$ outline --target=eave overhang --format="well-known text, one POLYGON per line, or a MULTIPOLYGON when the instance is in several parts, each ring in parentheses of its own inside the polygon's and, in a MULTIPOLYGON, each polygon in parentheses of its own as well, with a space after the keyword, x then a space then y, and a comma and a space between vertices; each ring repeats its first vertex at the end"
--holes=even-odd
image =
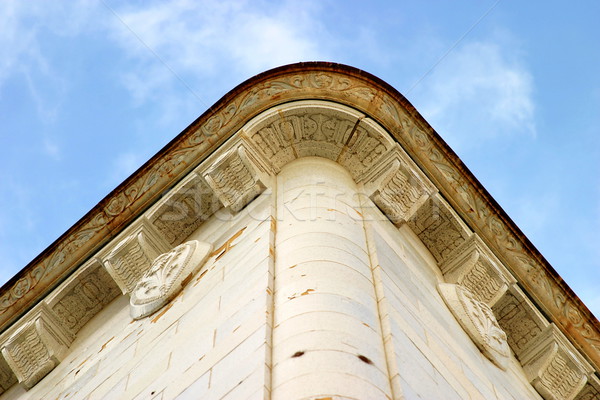
POLYGON ((478 181, 452 150, 409 102, 399 92, 383 81, 359 69, 339 64, 320 62, 307 62, 284 66, 259 74, 236 87, 205 112, 154 156, 100 202, 72 227, 4 285, 0 290, 0 331, 5 331, 15 321, 39 302, 104 245, 117 235, 253 117, 274 106, 292 101, 314 99, 327 100, 350 106, 376 121, 391 134, 422 170, 457 213, 507 267, 527 294, 551 322, 555 324, 596 368, 600 370, 600 323, 478 181))

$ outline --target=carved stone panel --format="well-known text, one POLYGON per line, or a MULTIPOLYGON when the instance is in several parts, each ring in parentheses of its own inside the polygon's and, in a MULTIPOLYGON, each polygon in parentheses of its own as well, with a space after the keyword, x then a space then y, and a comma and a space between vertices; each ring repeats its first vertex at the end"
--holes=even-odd
POLYGON ((490 307, 486 304, 476 299, 474 295, 467 289, 459 285, 446 283, 441 283, 437 286, 439 292, 453 314, 460 324, 484 355, 500 368, 505 370, 510 356, 510 350, 507 341, 506 335, 499 325, 490 307))
POLYGON ((545 329, 524 351, 521 358, 523 369, 528 379, 545 400, 573 400, 584 387, 587 381, 587 375, 594 370, 577 352, 553 323, 545 329))
POLYGON ((94 316, 106 305, 121 293, 119 288, 98 259, 92 259, 78 269, 67 281, 60 285, 46 301, 50 310, 67 330, 74 335, 94 316))
POLYGON ((524 351, 533 340, 548 326, 548 322, 541 314, 533 304, 516 285, 512 285, 503 296, 492 308, 501 327, 507 334, 509 344, 517 358, 521 360, 524 351))
POLYGON ((235 212, 239 211, 257 196, 264 191, 265 186, 261 180, 257 169, 246 154, 243 146, 234 146, 219 158, 215 162, 204 174, 205 179, 223 205, 235 212))
POLYGON ((455 249, 464 244, 471 234, 470 230, 457 214, 453 211, 450 205, 437 193, 424 203, 408 222, 410 227, 430 251, 438 263, 444 262, 447 256, 451 254, 455 249))
POLYGON ((17 378, 3 357, 0 357, 0 394, 7 390, 17 382, 17 378))
POLYGON ((124 294, 130 293, 134 288, 136 284, 139 280, 150 267, 155 258, 159 255, 165 252, 168 248, 167 242, 157 234, 146 219, 142 218, 134 223, 130 229, 123 233, 120 237, 113 241, 116 245, 109 244, 101 257, 105 267, 111 276, 124 294), (103 254, 108 251, 108 255, 103 254))
POLYGON ((68 332, 63 329, 59 323, 46 308, 44 304, 20 321, 18 327, 10 333, 6 340, 3 336, 2 353, 7 363, 15 374, 18 380, 27 390, 31 388, 59 364, 72 340, 68 332))
POLYGON ((192 172, 179 184, 154 206, 149 210, 147 217, 150 222, 171 245, 178 245, 220 208, 221 204, 211 189, 202 177, 192 172))
POLYGON ((446 282, 459 284, 470 290, 478 300, 492 306, 501 298, 508 288, 515 280, 495 256, 477 235, 473 235, 471 238, 453 252, 444 263, 440 266, 446 282))
POLYGON ((425 202, 430 195, 436 192, 435 187, 409 158, 397 144, 392 150, 377 163, 361 180, 367 193, 373 201, 394 224, 399 225, 410 219, 414 214, 425 202))
POLYGON ((212 245, 192 240, 182 244, 155 259, 151 267, 137 284, 130 296, 131 314, 134 319, 140 319, 153 313, 163 306, 179 293, 193 275, 204 264, 212 249, 212 245))

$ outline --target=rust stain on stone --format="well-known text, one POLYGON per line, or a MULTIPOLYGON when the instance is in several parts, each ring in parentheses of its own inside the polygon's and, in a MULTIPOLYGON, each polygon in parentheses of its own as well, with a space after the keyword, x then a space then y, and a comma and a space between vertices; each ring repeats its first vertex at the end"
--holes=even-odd
POLYGON ((196 280, 195 284, 194 282, 194 287, 198 284, 203 277, 208 271, 209 270, 205 270, 201 272, 201 273, 196 280))
POLYGON ((232 244, 234 240, 238 238, 244 231, 247 227, 244 227, 241 229, 232 236, 220 247, 211 253, 211 257, 217 255, 216 260, 218 260, 226 253, 232 248, 236 245, 232 244))
POLYGON ((304 296, 309 294, 310 293, 316 291, 313 289, 308 289, 302 293, 301 292, 301 296, 304 296))
POLYGON ((111 337, 108 341, 103 344, 99 352, 99 353, 105 349, 108 344, 109 343, 116 337, 113 337, 115 336, 111 337))
POLYGON ((296 264, 291 266, 290 265, 289 269, 292 269, 296 267, 298 265, 296 264))
POLYGON ((174 302, 171 302, 160 311, 151 321, 151 323, 155 323, 164 315, 165 315, 168 310, 173 306, 174 302))

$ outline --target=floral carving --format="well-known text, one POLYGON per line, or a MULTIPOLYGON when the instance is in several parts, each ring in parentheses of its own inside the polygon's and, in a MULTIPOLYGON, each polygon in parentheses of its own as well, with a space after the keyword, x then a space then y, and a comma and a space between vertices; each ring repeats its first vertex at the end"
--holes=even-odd
POLYGON ((130 298, 131 314, 134 319, 140 319, 153 313, 162 307, 176 295, 177 295, 194 273, 198 271, 208 257, 212 249, 212 245, 192 240, 179 245, 172 250, 157 257, 150 268, 139 281, 132 292, 130 298))
POLYGON ((490 307, 486 304, 477 300, 473 294, 467 289, 459 285, 444 283, 438 284, 438 290, 451 311, 460 324, 484 355, 500 368, 505 370, 510 356, 510 350, 507 341, 506 333, 500 327, 490 307))

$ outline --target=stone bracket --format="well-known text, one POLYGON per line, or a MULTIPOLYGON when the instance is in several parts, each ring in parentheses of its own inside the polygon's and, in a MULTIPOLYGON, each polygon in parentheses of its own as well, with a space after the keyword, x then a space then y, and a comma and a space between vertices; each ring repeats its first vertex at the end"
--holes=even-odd
POLYGON ((477 300, 484 302, 491 307, 503 296, 509 286, 516 282, 514 278, 476 233, 452 252, 440 267, 446 282, 459 284, 470 290, 474 295, 477 300))
POLYGON ((170 247, 164 239, 155 231, 153 227, 144 216, 136 221, 110 244, 101 251, 100 257, 106 269, 124 294, 130 293, 134 288, 136 284, 150 267, 155 258, 159 255, 167 251, 170 247))
POLYGON ((264 191, 266 187, 259 175, 259 171, 255 163, 251 163, 251 155, 246 153, 246 148, 243 144, 239 143, 221 155, 209 169, 205 171, 203 175, 206 181, 223 205, 230 208, 233 212, 238 212, 257 196, 264 191))
POLYGON ((583 358, 554 324, 551 324, 533 340, 522 353, 521 360, 524 371, 531 383, 545 400, 573 400, 587 383, 587 375, 593 372, 593 368, 583 358))
POLYGON ((7 363, 15 374, 18 380, 27 390, 31 388, 58 365, 64 356, 73 339, 72 335, 62 327, 60 321, 56 320, 45 304, 41 303, 37 308, 22 319, 14 329, 4 334, 2 338, 2 353, 7 363))

